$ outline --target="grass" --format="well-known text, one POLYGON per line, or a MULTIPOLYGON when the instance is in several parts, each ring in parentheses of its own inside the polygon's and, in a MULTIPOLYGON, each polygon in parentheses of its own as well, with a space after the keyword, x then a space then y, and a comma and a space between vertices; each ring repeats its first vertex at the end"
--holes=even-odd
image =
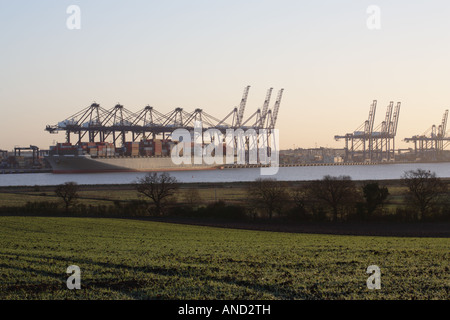
MULTIPOLYGON (((122 186, 118 189, 104 188, 97 188, 92 189, 88 187, 80 186, 78 203, 86 205, 111 205, 115 200, 124 201, 138 200, 142 199, 133 186, 122 186)), ((28 202, 39 202, 44 201, 53 202, 62 206, 62 200, 55 195, 54 191, 55 187, 39 187, 39 192, 29 188, 19 188, 12 190, 4 189, 0 188, 0 206, 23 206, 28 202)), ((218 200, 222 200, 230 202, 234 202, 245 201, 246 197, 245 188, 234 188, 219 186, 215 187, 203 186, 205 187, 196 188, 202 201, 206 203, 218 200)), ((176 195, 177 200, 181 202, 185 200, 185 194, 189 188, 182 188, 178 191, 176 195)))
POLYGON ((0 217, 0 299, 249 299, 441 299, 449 299, 449 239, 339 236, 278 233, 191 226, 135 220, 73 218, 0 217), (366 284, 368 276, 365 272, 369 265, 378 265, 381 269, 382 290, 368 290, 366 284), (81 290, 68 290, 66 268, 74 264, 81 268, 81 290))

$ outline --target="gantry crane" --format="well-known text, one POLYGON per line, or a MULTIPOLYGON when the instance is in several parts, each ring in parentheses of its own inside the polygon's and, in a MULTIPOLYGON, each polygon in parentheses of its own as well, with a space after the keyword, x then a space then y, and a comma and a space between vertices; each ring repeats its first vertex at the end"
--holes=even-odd
POLYGON ((391 101, 387 108, 386 113, 385 119, 380 125, 376 127, 372 133, 373 146, 373 150, 372 161, 381 161, 383 162, 395 160, 394 158, 395 154, 395 138, 397 130, 398 121, 401 103, 397 103, 394 111, 394 103, 395 102, 391 101))
MULTIPOLYGON (((196 121, 202 121, 203 129, 214 128, 226 134, 226 130, 243 128, 249 120, 244 121, 244 114, 249 93, 250 86, 246 86, 239 106, 234 108, 222 121, 210 115, 200 108, 195 109, 192 113, 186 112, 181 108, 177 108, 166 114, 159 112, 153 107, 148 105, 143 109, 135 113, 127 109, 119 103, 107 111, 95 102, 86 108, 55 125, 48 125, 45 130, 51 133, 57 133, 62 131, 66 133, 66 142, 71 143, 71 134, 79 135, 76 144, 81 144, 87 137, 89 142, 111 140, 117 148, 120 143, 124 145, 127 140, 127 134, 132 133, 131 141, 146 140, 161 135, 163 139, 177 129, 182 128, 192 131, 196 121), (232 116, 232 123, 227 122, 232 116)), ((274 128, 282 94, 282 89, 273 110, 274 118, 268 109, 273 88, 269 88, 262 110, 258 109, 258 121, 250 128, 259 129, 266 128, 264 124, 274 128), (266 121, 270 118, 271 122, 266 121)))
POLYGON ((413 142, 415 151, 416 159, 423 160, 441 160, 443 152, 445 148, 450 143, 450 138, 446 137, 446 131, 448 115, 449 110, 445 110, 440 126, 433 125, 426 131, 421 135, 416 135, 412 137, 403 139, 406 142, 413 142))
POLYGON ((373 100, 373 102, 370 106, 368 119, 352 133, 341 136, 339 135, 335 136, 335 140, 345 139, 345 161, 349 162, 360 161, 368 162, 391 161, 395 161, 395 136, 396 136, 401 103, 399 101, 394 109, 394 101, 388 105, 384 121, 374 129, 374 124, 377 105, 377 100, 373 100))
POLYGON ((336 135, 335 140, 345 139, 345 149, 346 153, 345 160, 348 161, 353 161, 357 160, 362 161, 366 161, 371 158, 373 145, 372 142, 372 134, 374 121, 376 112, 377 100, 373 100, 373 102, 370 106, 368 119, 352 133, 348 133, 343 136, 336 135), (358 159, 355 158, 358 156, 358 159))

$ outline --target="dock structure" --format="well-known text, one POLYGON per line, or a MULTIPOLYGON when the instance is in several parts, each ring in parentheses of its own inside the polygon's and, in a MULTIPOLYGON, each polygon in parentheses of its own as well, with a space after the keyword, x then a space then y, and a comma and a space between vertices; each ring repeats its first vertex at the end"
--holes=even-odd
POLYGON ((343 139, 345 140, 345 162, 390 162, 395 161, 395 137, 396 137, 401 105, 399 101, 395 107, 393 100, 388 105, 385 118, 378 126, 374 128, 376 110, 377 108, 377 100, 374 100, 370 106, 368 119, 361 124, 357 129, 350 133, 335 136, 336 141, 343 139))
POLYGON ((128 142, 135 142, 154 138, 161 135, 163 139, 170 136, 175 129, 182 129, 193 130, 196 122, 201 120, 203 131, 210 129, 217 129, 224 134, 229 129, 241 129, 245 130, 252 129, 258 131, 264 128, 269 136, 275 127, 284 89, 279 90, 274 106, 269 108, 273 88, 269 89, 262 107, 246 119, 244 117, 250 86, 246 86, 238 107, 234 107, 224 118, 220 119, 209 114, 199 107, 192 112, 187 112, 182 108, 177 108, 167 113, 160 112, 154 107, 149 105, 136 112, 130 111, 119 103, 110 109, 105 109, 95 102, 78 112, 55 125, 47 125, 45 130, 52 134, 65 132, 66 138, 66 143, 71 143, 75 135, 74 144, 79 145, 84 141, 90 142, 111 140, 115 147, 123 146, 128 142))
POLYGON ((427 160, 432 161, 447 160, 444 151, 450 144, 450 137, 447 136, 446 130, 447 126, 448 114, 449 110, 445 110, 444 114, 442 118, 441 124, 437 126, 433 125, 427 130, 423 133, 409 138, 405 138, 404 141, 410 143, 414 143, 414 153, 417 160, 427 160))

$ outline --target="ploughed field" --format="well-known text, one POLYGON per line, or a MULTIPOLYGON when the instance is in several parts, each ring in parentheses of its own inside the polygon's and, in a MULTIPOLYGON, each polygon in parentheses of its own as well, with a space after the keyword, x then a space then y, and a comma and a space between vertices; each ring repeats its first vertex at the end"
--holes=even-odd
POLYGON ((450 238, 412 238, 295 234, 182 225, 159 222, 119 219, 17 217, 0 217, 0 299, 251 299, 448 299, 450 284, 450 238), (66 268, 76 264, 81 270, 81 290, 68 290, 66 284, 68 276, 66 268), (368 290, 366 282, 369 275, 366 271, 371 264, 381 268, 381 290, 368 290))

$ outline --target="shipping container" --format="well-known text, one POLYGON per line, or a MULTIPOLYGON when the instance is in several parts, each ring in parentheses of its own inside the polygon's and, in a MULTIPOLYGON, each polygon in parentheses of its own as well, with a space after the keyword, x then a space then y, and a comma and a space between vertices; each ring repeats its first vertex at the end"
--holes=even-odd
POLYGON ((139 154, 139 147, 140 143, 138 142, 126 142, 125 145, 125 155, 128 156, 138 156, 139 154))

